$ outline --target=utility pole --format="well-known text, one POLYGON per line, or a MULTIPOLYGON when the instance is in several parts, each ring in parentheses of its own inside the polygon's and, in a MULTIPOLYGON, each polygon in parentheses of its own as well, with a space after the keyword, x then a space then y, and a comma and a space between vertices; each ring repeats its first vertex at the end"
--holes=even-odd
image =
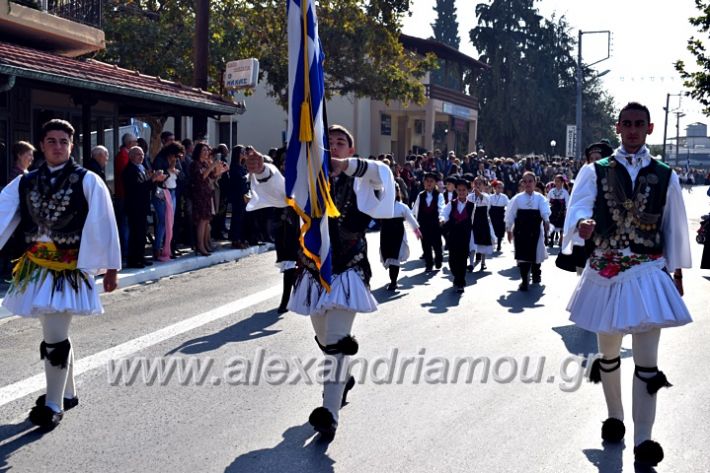
POLYGON ((583 34, 582 30, 579 30, 578 35, 578 55, 576 67, 576 131, 575 142, 576 146, 575 155, 575 159, 579 162, 582 158, 582 89, 582 84, 583 80, 582 73, 582 38, 583 34))
POLYGON ((671 96, 675 96, 679 97, 679 103, 678 108, 680 108, 680 100, 682 93, 674 94, 667 93, 666 104, 664 108, 665 113, 664 126, 663 144, 662 155, 662 160, 665 162, 669 162, 666 155, 667 131, 668 122, 669 106, 669 100, 671 96))
POLYGON ((681 117, 685 116, 685 114, 681 111, 679 110, 675 112, 677 121, 676 124, 676 146, 675 167, 678 167, 679 163, 679 150, 680 146, 679 137, 679 122, 681 117))
MULTIPOLYGON (((579 30, 578 35, 578 55, 576 67, 576 131, 576 160, 581 161, 583 156, 582 127, 582 103, 583 81, 583 72, 582 53, 582 38, 584 34, 607 34, 607 56, 590 64, 586 65, 587 68, 605 60, 609 59, 611 50, 611 33, 609 30, 591 31, 585 31, 579 30)), ((595 76, 599 77, 609 72, 609 69, 595 76)))
MULTIPOLYGON (((208 48, 209 26, 209 0, 195 0, 195 15, 196 13, 195 33, 193 41, 193 61, 194 65, 193 82, 193 86, 205 90, 207 89, 209 52, 208 48)), ((193 117, 193 130, 194 138, 203 138, 207 133, 207 118, 206 114, 202 113, 193 117)))

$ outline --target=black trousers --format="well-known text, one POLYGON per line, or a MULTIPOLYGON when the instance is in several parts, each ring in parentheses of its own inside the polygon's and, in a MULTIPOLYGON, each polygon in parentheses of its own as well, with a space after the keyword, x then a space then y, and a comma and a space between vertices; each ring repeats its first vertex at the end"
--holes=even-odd
POLYGON ((438 228, 432 228, 422 232, 422 241, 421 239, 425 260, 425 264, 427 268, 431 268, 435 262, 436 265, 441 265, 443 260, 442 249, 441 230, 438 228), (434 252, 434 256, 432 258, 432 251, 434 252))
POLYGON ((129 233, 128 242, 127 261, 129 265, 139 263, 143 263, 145 260, 145 248, 147 228, 147 215, 142 212, 129 212, 127 216, 128 220, 129 233))
POLYGON ((458 287, 462 287, 466 285, 466 280, 465 280, 467 264, 468 264, 469 246, 468 242, 454 242, 450 240, 449 243, 449 255, 448 260, 450 269, 454 279, 453 284, 458 287))

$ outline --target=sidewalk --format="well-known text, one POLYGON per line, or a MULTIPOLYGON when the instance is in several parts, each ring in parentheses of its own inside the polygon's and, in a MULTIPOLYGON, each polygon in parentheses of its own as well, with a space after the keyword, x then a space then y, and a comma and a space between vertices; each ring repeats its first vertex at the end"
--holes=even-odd
MULTIPOLYGON (((154 261, 152 266, 140 269, 131 268, 121 270, 118 275, 118 285, 119 289, 150 281, 158 280, 165 277, 200 269, 226 262, 235 261, 250 255, 259 254, 273 249, 273 244, 268 243, 243 249, 232 249, 229 242, 219 244, 217 249, 211 256, 197 256, 192 252, 167 262, 154 261)), ((4 307, 0 306, 0 319, 13 316, 4 307)), ((96 287, 99 293, 103 293, 102 277, 98 276, 96 280, 96 287)), ((6 291, 8 285, 3 285, 2 296, 6 291)))

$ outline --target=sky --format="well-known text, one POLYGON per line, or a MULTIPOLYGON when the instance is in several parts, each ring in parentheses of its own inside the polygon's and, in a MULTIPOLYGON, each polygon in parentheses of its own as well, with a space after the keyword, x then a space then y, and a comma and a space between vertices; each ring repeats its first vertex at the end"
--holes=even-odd
MULTIPOLYGON (((694 66, 694 58, 686 49, 688 39, 692 36, 701 37, 700 33, 687 20, 698 13, 693 0, 597 0, 593 2, 585 0, 537 0, 535 6, 545 18, 565 16, 572 29, 570 33, 576 37, 579 31, 611 30, 611 57, 593 66, 597 72, 610 71, 600 79, 619 109, 628 101, 638 101, 648 106, 656 129, 647 141, 652 145, 663 142, 664 110, 667 94, 677 94, 670 97, 670 112, 680 111, 685 114, 680 120, 680 136, 684 135, 686 126, 691 123, 702 122, 710 125, 710 119, 703 114, 701 105, 689 97, 677 97, 684 89, 680 78, 672 63, 682 58, 688 66, 694 66)), ((432 37, 431 25, 437 16, 434 10, 435 0, 411 0, 412 16, 404 19, 403 32, 411 36, 432 37)), ((461 51, 476 58, 478 54, 470 42, 469 33, 476 24, 475 7, 481 0, 456 0, 461 51)), ((582 46, 583 62, 589 64, 607 56, 607 34, 583 34, 582 46)), ((668 119, 668 137, 674 137, 676 133, 676 114, 670 113, 668 119)))

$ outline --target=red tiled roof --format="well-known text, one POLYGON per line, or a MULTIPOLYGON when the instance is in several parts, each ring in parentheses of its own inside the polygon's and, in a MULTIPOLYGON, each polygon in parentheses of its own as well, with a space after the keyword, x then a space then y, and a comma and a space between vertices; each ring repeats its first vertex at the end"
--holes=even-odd
POLYGON ((0 42, 0 73, 15 75, 21 77, 62 84, 82 89, 96 90, 119 95, 141 98, 158 102, 167 103, 225 114, 233 113, 237 110, 233 103, 224 100, 217 95, 196 88, 184 86, 178 83, 143 74, 91 59, 74 59, 13 44, 0 42))

